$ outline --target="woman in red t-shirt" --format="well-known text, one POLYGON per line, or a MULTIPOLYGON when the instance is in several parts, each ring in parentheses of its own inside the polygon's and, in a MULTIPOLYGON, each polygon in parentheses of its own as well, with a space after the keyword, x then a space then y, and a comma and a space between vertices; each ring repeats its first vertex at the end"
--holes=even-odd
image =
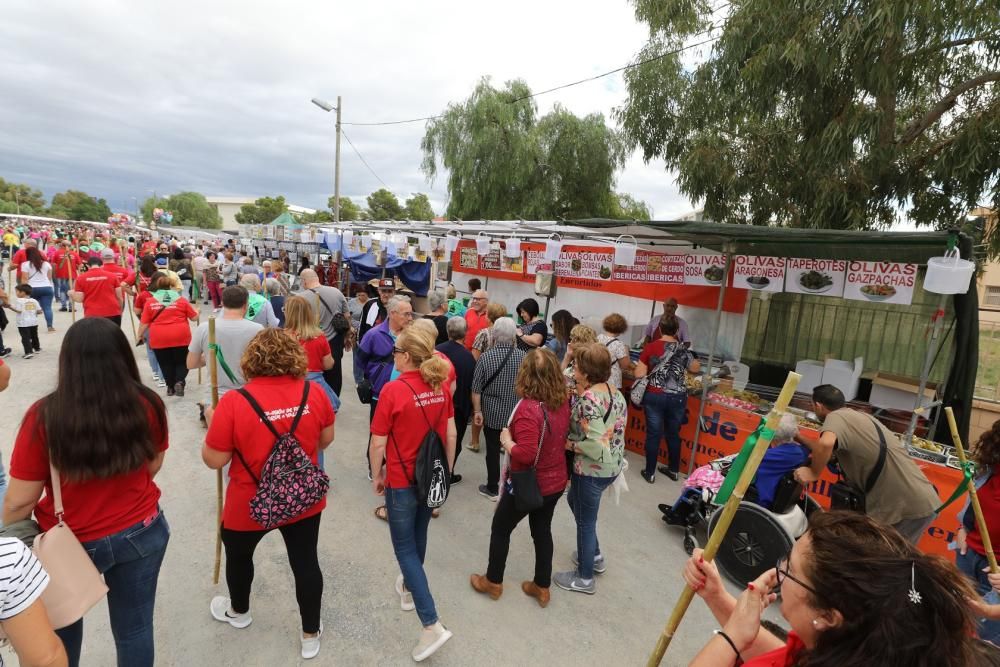
MULTIPOLYGON (((136 275, 134 306, 134 311, 141 321, 142 316, 145 306, 152 297, 149 287, 161 278, 165 278, 167 274, 155 270, 155 264, 150 256, 144 256, 143 265, 136 275), (144 274, 146 268, 147 260, 154 269, 147 278, 144 274)), ((143 339, 149 364, 152 372, 154 382, 160 387, 167 387, 154 351, 149 344, 149 328, 144 331, 143 339)))
MULTIPOLYGON (((202 455, 207 466, 218 470, 230 462, 237 449, 242 458, 230 466, 221 533, 226 550, 226 579, 231 597, 215 597, 209 606, 214 619, 244 629, 251 623, 250 602, 254 550, 268 531, 250 517, 250 502, 257 491, 257 482, 275 444, 275 436, 239 391, 229 391, 221 398, 215 411, 206 410, 209 427, 202 455)), ((301 404, 306 368, 306 357, 300 345, 280 329, 263 329, 250 341, 241 360, 242 373, 248 382, 243 387, 259 404, 278 433, 288 433, 301 404)), ((316 657, 320 647, 323 578, 318 561, 317 546, 321 514, 327 503, 323 499, 290 521, 277 527, 284 541, 295 582, 302 627, 302 658, 316 657)), ((318 453, 333 441, 335 414, 324 392, 310 390, 294 435, 315 466, 318 462, 318 453)))
POLYGON ((701 549, 696 549, 683 571, 685 582, 704 600, 721 627, 689 665, 693 667, 717 667, 738 664, 741 658, 747 667, 840 666, 922 665, 940 667, 962 667, 980 663, 976 658, 975 621, 970 603, 975 594, 969 582, 947 560, 920 552, 894 530, 860 513, 841 511, 812 513, 808 532, 796 541, 789 555, 749 585, 737 600, 726 591, 713 562, 703 562, 701 549), (785 642, 761 626, 761 613, 776 597, 775 590, 781 586, 781 613, 792 629, 785 642))
POLYGON ((405 612, 415 608, 424 630, 412 654, 413 660, 420 661, 430 656, 453 635, 439 621, 423 566, 432 509, 418 499, 414 479, 417 454, 429 427, 435 430, 445 445, 450 471, 454 462, 456 431, 451 393, 442 386, 448 376, 448 365, 434 354, 433 338, 405 328, 397 337, 392 351, 395 368, 401 376, 386 384, 381 391, 371 426, 370 456, 374 475, 372 484, 376 495, 384 495, 392 545, 402 573, 396 580, 396 589, 401 599, 401 607, 405 612))
POLYGON ((198 319, 198 313, 180 292, 182 287, 175 273, 173 277, 168 273, 164 272, 163 276, 150 285, 151 298, 144 304, 137 337, 142 339, 149 330, 148 346, 153 349, 162 374, 162 378, 166 385, 168 396, 184 396, 187 372, 187 350, 192 337, 188 320, 194 321, 198 319))
POLYGON ((521 586, 524 593, 536 599, 543 608, 549 603, 553 549, 551 523, 556 505, 566 486, 568 476, 564 453, 569 431, 569 404, 560 365, 554 353, 546 348, 530 350, 520 365, 514 389, 521 399, 512 414, 510 426, 501 431, 500 442, 510 459, 510 466, 504 477, 501 496, 492 520, 487 575, 473 574, 469 580, 474 589, 497 600, 503 592, 503 579, 512 531, 527 515, 535 548, 535 575, 533 580, 523 582, 521 586), (527 470, 535 468, 537 482, 543 501, 542 506, 529 512, 517 508, 510 472, 527 470))
MULTIPOLYGON (((65 520, 104 576, 109 591, 107 602, 120 665, 152 666, 154 662, 153 616, 157 579, 169 537, 169 527, 158 505, 161 492, 153 480, 160 468, 169 442, 165 408, 159 396, 141 383, 132 349, 122 330, 107 318, 84 318, 68 328, 60 353, 57 388, 28 408, 15 441, 2 519, 6 526, 33 515, 44 532, 56 525, 50 466, 58 470, 65 520)), ((70 665, 79 664, 83 619, 57 631, 66 648, 70 665)))

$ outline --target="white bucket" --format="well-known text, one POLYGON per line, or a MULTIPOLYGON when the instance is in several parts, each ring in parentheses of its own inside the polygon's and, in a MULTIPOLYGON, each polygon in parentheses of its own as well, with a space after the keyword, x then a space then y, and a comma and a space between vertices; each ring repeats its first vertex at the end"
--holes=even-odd
POLYGON ((342 235, 343 242, 343 246, 342 251, 351 245, 353 241, 353 230, 345 230, 342 235))
POLYGON ((484 232, 480 232, 476 239, 477 253, 481 256, 490 254, 491 240, 484 232))
POLYGON ((450 254, 456 252, 461 236, 458 232, 454 234, 450 232, 444 237, 444 245, 446 252, 450 254))
POLYGON ((558 234, 553 234, 550 238, 546 240, 546 245, 544 253, 544 259, 548 261, 557 261, 561 253, 562 241, 558 234))
POLYGON ((635 263, 637 244, 636 239, 630 235, 622 235, 615 241, 614 264, 621 266, 633 266, 635 263), (621 241, 626 238, 630 238, 632 242, 631 244, 621 241))
POLYGON ((371 248, 372 242, 372 236, 367 234, 360 237, 361 246, 366 250, 371 248))
POLYGON ((519 238, 512 236, 506 240, 505 255, 509 258, 518 258, 521 254, 521 242, 519 238))
POLYGON ((975 263, 960 258, 957 250, 952 250, 942 257, 933 257, 928 260, 926 274, 923 287, 925 291, 943 295, 956 294, 964 294, 969 290, 975 267, 975 263))
POLYGON ((429 234, 423 234, 419 239, 419 247, 421 251, 431 253, 434 249, 434 241, 429 234))

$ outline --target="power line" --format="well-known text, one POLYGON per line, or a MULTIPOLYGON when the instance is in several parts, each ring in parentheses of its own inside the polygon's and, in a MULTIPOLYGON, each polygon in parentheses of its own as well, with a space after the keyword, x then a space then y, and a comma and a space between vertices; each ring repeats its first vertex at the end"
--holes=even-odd
MULTIPOLYGON (((590 77, 513 99, 508 102, 512 104, 546 94, 596 80, 672 56, 690 49, 695 48, 716 41, 720 37, 713 37, 702 41, 684 46, 644 60, 636 62, 590 77)), ((362 126, 384 126, 408 124, 427 121, 442 118, 445 114, 394 121, 372 122, 342 122, 341 125, 362 126)), ((714 24, 705 30, 692 36, 697 36, 709 33, 720 26, 714 24)), ((712 12, 718 11, 732 3, 725 3, 712 12)))
MULTIPOLYGON (((341 133, 362 162, 372 174, 386 189, 390 189, 388 185, 382 180, 368 163, 346 134, 342 128, 341 133)), ((343 125, 347 123, 342 123, 343 125)))

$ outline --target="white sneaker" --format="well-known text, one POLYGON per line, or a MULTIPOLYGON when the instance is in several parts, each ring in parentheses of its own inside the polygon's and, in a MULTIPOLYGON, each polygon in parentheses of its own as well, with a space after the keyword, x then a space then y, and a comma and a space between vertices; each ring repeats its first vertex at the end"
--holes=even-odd
POLYGON ((432 655, 445 643, 452 638, 453 633, 445 628, 439 621, 433 625, 424 628, 418 643, 414 648, 411 654, 413 659, 417 662, 421 662, 432 655))
POLYGON ((161 387, 166 387, 166 385, 165 381, 161 379, 157 379, 156 382, 157 386, 163 388, 161 387))
POLYGON ((301 645, 301 657, 304 659, 311 659, 317 656, 320 650, 321 644, 321 639, 323 632, 323 625, 321 620, 320 625, 319 632, 316 637, 312 637, 308 638, 304 637, 300 637, 301 645))
POLYGON ((236 628, 241 629, 245 628, 252 623, 252 618, 249 612, 238 614, 232 610, 230 598, 221 596, 217 596, 212 599, 210 606, 212 617, 221 622, 227 623, 236 628))
POLYGON ((401 609, 404 611, 413 611, 415 608, 411 592, 404 589, 404 578, 401 573, 397 578, 395 584, 395 589, 400 598, 401 609))

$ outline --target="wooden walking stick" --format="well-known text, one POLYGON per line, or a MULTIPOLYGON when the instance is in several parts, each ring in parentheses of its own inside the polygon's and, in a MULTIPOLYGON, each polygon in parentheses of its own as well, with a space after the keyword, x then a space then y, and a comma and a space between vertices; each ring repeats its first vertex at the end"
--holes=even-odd
MULTIPOLYGON (((755 476, 760 463, 770 444, 773 434, 786 410, 801 378, 799 374, 790 372, 773 408, 767 415, 764 432, 760 434, 737 482, 734 490, 721 510, 722 514, 705 547, 702 557, 705 561, 713 560, 727 532, 748 487, 755 476)), ((658 667, 694 595, 690 586, 685 586, 659 638, 653 653, 647 663, 647 667, 658 667)))
MULTIPOLYGON (((198 385, 202 385, 202 369, 200 365, 197 370, 198 381, 198 385)), ((200 323, 200 313, 199 316, 197 320, 196 321, 196 326, 201 324, 200 323)))
MULTIPOLYGON (((221 532, 223 505, 223 485, 222 468, 216 470, 217 510, 217 519, 214 568, 213 573, 213 585, 217 585, 220 577, 222 545, 221 538, 221 532)), ((215 318, 212 314, 208 320, 208 353, 210 362, 209 371, 211 386, 211 400, 213 411, 216 407, 219 400, 216 351, 215 318)))
MULTIPOLYGON (((71 286, 71 291, 75 291, 76 268, 73 255, 71 253, 69 270, 71 286)), ((72 298, 70 298, 70 307, 72 322, 75 323, 76 319, 76 301, 72 298)), ((74 253, 77 261, 79 260, 79 246, 77 245, 74 253)))
MULTIPOLYGON (((977 494, 974 480, 970 480, 968 491, 977 526, 982 540, 984 549, 990 568, 990 572, 995 575, 998 571, 998 564, 992 546, 990 537, 977 494)), ((945 410, 957 455, 964 469, 968 463, 952 408, 948 406, 945 410)))

